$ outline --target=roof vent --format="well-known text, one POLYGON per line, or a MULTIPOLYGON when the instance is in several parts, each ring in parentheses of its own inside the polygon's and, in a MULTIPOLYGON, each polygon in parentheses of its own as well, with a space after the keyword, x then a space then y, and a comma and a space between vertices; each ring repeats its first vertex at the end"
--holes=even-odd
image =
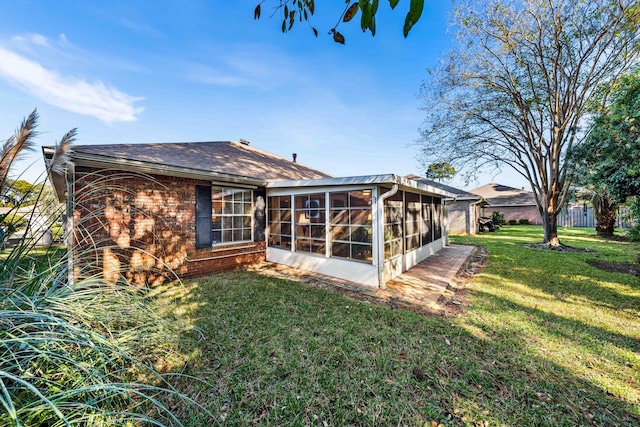
POLYGON ((239 141, 241 144, 249 146, 247 145, 250 145, 250 142, 247 140, 241 138, 239 141))
POLYGON ((297 159, 297 153, 292 153, 293 164, 294 163, 296 163, 297 159))

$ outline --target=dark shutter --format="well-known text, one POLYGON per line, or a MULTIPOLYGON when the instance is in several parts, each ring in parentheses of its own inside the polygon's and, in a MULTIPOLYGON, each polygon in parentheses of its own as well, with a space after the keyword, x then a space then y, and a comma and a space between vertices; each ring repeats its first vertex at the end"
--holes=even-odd
POLYGON ((196 248, 210 247, 212 244, 212 195, 210 186, 196 186, 196 248))

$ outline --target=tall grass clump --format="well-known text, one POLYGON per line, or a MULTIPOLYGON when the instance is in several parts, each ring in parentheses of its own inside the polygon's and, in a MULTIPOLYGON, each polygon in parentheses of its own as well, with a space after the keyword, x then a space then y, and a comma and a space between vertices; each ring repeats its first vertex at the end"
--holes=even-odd
MULTIPOLYGON (((128 286, 126 282, 107 283, 97 277, 85 277, 70 281, 67 272, 67 255, 63 246, 39 247, 38 242, 61 217, 65 206, 41 193, 34 208, 40 217, 48 218, 45 225, 29 219, 24 234, 17 243, 0 253, 0 426, 65 426, 182 425, 169 408, 196 403, 173 390, 170 376, 158 372, 157 362, 167 357, 178 334, 174 324, 151 309, 147 289, 128 286)), ((38 116, 34 110, 2 148, 0 163, 0 193, 6 183, 12 166, 22 153, 33 148, 38 116)), ((66 153, 75 137, 74 129, 59 142, 50 168, 65 168, 66 153)), ((10 237, 2 232, 3 243, 10 237)))

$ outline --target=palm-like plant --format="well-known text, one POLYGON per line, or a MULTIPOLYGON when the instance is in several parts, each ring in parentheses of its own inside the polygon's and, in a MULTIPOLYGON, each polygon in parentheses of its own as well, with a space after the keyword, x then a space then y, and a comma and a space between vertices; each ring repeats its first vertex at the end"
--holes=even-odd
MULTIPOLYGON (((154 357, 179 335, 168 319, 161 318, 150 308, 145 290, 129 286, 108 284, 97 278, 86 278, 72 283, 68 281, 63 250, 36 250, 34 246, 42 230, 25 234, 21 241, 0 256, 0 426, 135 425, 141 423, 156 425, 180 425, 179 421, 163 403, 177 397, 188 403, 192 400, 175 392, 166 378, 153 368, 154 357)), ((6 184, 12 166, 20 155, 33 148, 38 116, 35 110, 23 122, 14 135, 6 141, 2 149, 0 165, 0 190, 6 184)), ((60 170, 65 167, 67 153, 76 136, 75 129, 66 134, 57 146, 50 167, 60 170)), ((54 201, 44 205, 37 202, 38 209, 50 218, 61 216, 63 206, 54 201)), ((26 228, 34 228, 30 221, 26 228)))

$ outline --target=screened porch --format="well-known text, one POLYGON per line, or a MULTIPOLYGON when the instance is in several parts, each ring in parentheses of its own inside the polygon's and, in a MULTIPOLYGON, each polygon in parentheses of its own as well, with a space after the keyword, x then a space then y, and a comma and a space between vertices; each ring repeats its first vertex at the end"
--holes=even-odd
POLYGON ((415 181, 394 175, 377 175, 364 177, 330 178, 315 180, 271 182, 267 188, 267 260, 375 287, 384 287, 387 281, 407 270, 446 244, 446 217, 443 200, 451 195, 443 191, 415 181))

